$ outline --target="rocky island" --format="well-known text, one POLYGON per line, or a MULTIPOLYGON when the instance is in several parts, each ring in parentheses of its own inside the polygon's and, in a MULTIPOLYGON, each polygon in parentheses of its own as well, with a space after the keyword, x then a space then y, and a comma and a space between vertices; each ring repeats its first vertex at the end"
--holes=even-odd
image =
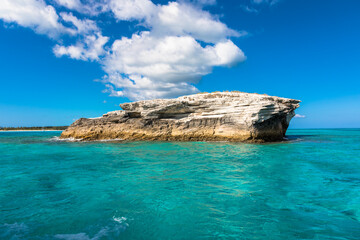
POLYGON ((276 141, 283 140, 290 121, 295 114, 295 109, 299 107, 299 100, 270 96, 263 94, 255 94, 239 92, 216 92, 212 93, 202 93, 180 97, 175 99, 165 99, 147 100, 120 104, 121 110, 107 113, 97 118, 82 118, 76 121, 61 134, 61 138, 71 138, 85 140, 102 140, 106 139, 164 141, 216 141, 259 142, 276 141))

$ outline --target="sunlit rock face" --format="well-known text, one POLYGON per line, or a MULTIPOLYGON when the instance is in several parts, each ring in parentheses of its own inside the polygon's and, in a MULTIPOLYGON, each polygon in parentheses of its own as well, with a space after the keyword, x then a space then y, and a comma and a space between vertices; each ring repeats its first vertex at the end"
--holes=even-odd
POLYGON ((255 142, 278 141, 283 139, 290 121, 295 114, 295 109, 299 107, 299 100, 276 97, 265 95, 236 92, 217 92, 213 93, 206 93, 184 96, 174 99, 161 99, 141 101, 121 104, 122 111, 117 111, 106 113, 102 117, 89 119, 82 118, 76 121, 62 133, 61 138, 73 138, 85 140, 99 140, 110 139, 133 140, 184 141, 241 141, 255 142))

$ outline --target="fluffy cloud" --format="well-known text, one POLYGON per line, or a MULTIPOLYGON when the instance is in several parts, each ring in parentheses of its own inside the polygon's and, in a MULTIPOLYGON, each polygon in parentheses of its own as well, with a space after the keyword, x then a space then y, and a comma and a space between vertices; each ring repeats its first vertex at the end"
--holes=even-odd
POLYGON ((112 0, 110 3, 110 8, 118 20, 143 20, 146 25, 152 30, 152 34, 163 35, 188 35, 192 36, 196 39, 206 42, 213 42, 213 43, 231 36, 236 36, 238 37, 246 33, 240 33, 231 29, 207 12, 186 3, 170 2, 166 5, 154 5, 150 0, 112 0))
POLYGON ((108 0, 87 0, 82 2, 81 0, 53 0, 58 4, 56 5, 62 6, 71 10, 74 10, 78 12, 92 15, 96 15, 100 13, 108 10, 107 5, 108 0))
POLYGON ((11 23, 16 23, 21 26, 26 27, 32 28, 36 32, 40 34, 45 34, 53 38, 59 35, 59 33, 63 33, 69 30, 60 23, 59 18, 54 7, 48 5, 42 0, 1 0, 0 7, 0 17, 4 22, 11 23))
POLYGON ((64 21, 72 24, 74 27, 75 28, 74 33, 81 34, 87 34, 93 32, 100 32, 100 29, 99 29, 94 21, 87 19, 80 20, 71 13, 60 13, 61 16, 64 21))
POLYGON ((204 75, 209 74, 214 66, 231 66, 245 59, 244 53, 233 43, 229 40, 220 42, 215 45, 209 45, 202 47, 195 39, 190 36, 164 36, 162 37, 154 36, 149 32, 143 32, 140 34, 135 34, 130 38, 123 38, 114 42, 112 46, 111 53, 103 60, 104 70, 109 74, 103 80, 117 88, 122 89, 121 94, 129 97, 134 100, 170 96, 175 96, 179 94, 194 93, 198 91, 195 87, 191 85, 197 83, 204 75))
POLYGON ((111 55, 106 58, 104 62, 106 72, 111 72, 116 71, 130 75, 141 75, 159 81, 164 81, 173 82, 185 78, 191 83, 193 79, 198 80, 199 76, 205 75, 211 72, 211 67, 216 66, 228 66, 245 59, 244 55, 240 49, 229 40, 217 44, 213 46, 202 47, 195 39, 189 36, 168 36, 160 38, 152 36, 149 32, 143 32, 139 35, 135 34, 130 38, 124 38, 117 40, 113 43, 111 55))
POLYGON ((245 60, 245 55, 228 37, 244 34, 229 28, 209 13, 186 2, 170 2, 165 5, 155 5, 147 0, 140 0, 124 11, 127 1, 119 1, 122 11, 117 12, 118 8, 111 8, 118 20, 135 20, 142 21, 150 30, 135 34, 130 38, 124 37, 114 41, 110 53, 102 60, 103 68, 107 74, 103 79, 109 92, 114 96, 125 96, 133 100, 166 97, 171 97, 198 92, 198 88, 193 86, 204 76, 212 72, 212 68, 218 66, 232 66, 245 60), (140 10, 136 5, 140 2, 144 3, 140 10), (135 7, 138 11, 130 10, 135 7), (202 46, 199 41, 203 42, 202 46))
POLYGON ((57 44, 53 49, 54 52, 57 57, 65 56, 69 56, 71 58, 81 60, 92 60, 90 61, 99 60, 101 55, 105 55, 104 45, 109 41, 109 37, 103 36, 100 30, 94 21, 87 19, 79 19, 71 13, 59 13, 64 21, 72 24, 73 26, 72 30, 74 34, 80 35, 80 39, 78 41, 75 45, 65 46, 57 44))
POLYGON ((83 5, 80 0, 55 0, 55 2, 56 2, 60 5, 70 9, 78 10, 83 9, 84 6, 83 5))
POLYGON ((81 60, 99 60, 99 56, 105 55, 104 45, 108 42, 109 38, 101 35, 101 33, 97 33, 97 34, 85 36, 82 40, 73 45, 68 46, 56 45, 53 50, 56 56, 60 57, 65 55, 71 58, 81 60))
POLYGON ((144 20, 150 21, 151 16, 153 15, 156 10, 156 6, 152 1, 148 0, 110 0, 109 3, 109 8, 114 14, 117 19, 122 20, 141 20, 146 19, 144 20))
POLYGON ((121 97, 125 96, 130 99, 135 100, 141 100, 159 98, 170 98, 176 96, 188 94, 197 93, 198 89, 192 85, 188 83, 184 82, 159 82, 153 81, 148 78, 135 75, 128 77, 130 78, 124 77, 121 74, 115 73, 106 76, 103 80, 106 85, 106 90, 103 91, 110 93, 110 96, 121 97), (122 90, 115 90, 120 89, 122 90))
POLYGON ((59 34, 68 34, 72 39, 69 45, 63 44, 61 38, 52 50, 57 57, 67 56, 74 59, 89 61, 98 61, 102 66, 106 74, 102 79, 108 93, 112 96, 128 97, 133 100, 169 97, 199 92, 194 85, 198 83, 202 77, 212 72, 213 67, 232 67, 246 58, 243 52, 231 41, 230 37, 239 37, 246 33, 233 30, 221 21, 217 17, 202 9, 203 5, 216 4, 216 0, 202 0, 171 2, 163 5, 154 3, 149 0, 56 0, 48 1, 56 4, 52 6, 47 4, 42 0, 2 0, 0 7, 0 18, 7 22, 13 22, 25 27, 29 27, 42 34, 46 34, 52 37, 59 34), (131 37, 123 37, 110 43, 110 38, 103 35, 102 31, 97 24, 96 15, 102 12, 110 12, 115 21, 131 21, 142 25, 146 30, 134 33, 131 37), (56 13, 55 7, 63 11, 65 7, 66 12, 56 13))
POLYGON ((200 9, 195 8, 191 5, 182 3, 170 2, 169 4, 159 7, 157 14, 153 17, 151 25, 152 27, 153 33, 157 34, 180 35, 189 35, 201 41, 215 43, 231 36, 240 36, 241 34, 229 28, 223 23, 216 19, 209 13, 200 9))
MULTIPOLYGON (((80 20, 71 13, 67 13, 63 12, 58 14, 53 6, 47 4, 42 0, 2 0, 0 7, 0 19, 8 23, 15 23, 21 26, 33 29, 36 33, 45 34, 52 38, 56 38, 63 34, 76 35, 81 35, 96 31, 100 31, 95 22, 87 19, 80 20), (73 26, 64 26, 64 22, 70 23, 73 26)), ((60 0, 68 3, 71 7, 73 0, 68 1, 60 0)))

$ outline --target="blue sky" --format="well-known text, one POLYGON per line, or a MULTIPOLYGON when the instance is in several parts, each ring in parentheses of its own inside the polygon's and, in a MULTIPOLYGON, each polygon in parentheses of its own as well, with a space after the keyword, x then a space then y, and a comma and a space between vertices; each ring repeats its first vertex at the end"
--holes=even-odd
POLYGON ((66 125, 81 117, 96 117, 106 112, 119 109, 118 104, 132 100, 175 96, 199 91, 204 92, 231 90, 260 93, 298 99, 302 101, 297 113, 306 117, 292 119, 291 128, 305 128, 360 127, 360 18, 358 13, 360 2, 355 0, 342 1, 332 0, 227 1, 213 0, 171 2, 142 0, 131 1, 127 0, 82 1, 71 0, 67 4, 62 0, 41 1, 37 0, 4 0, 0 5, 0 126, 66 125), (174 10, 180 11, 181 21, 165 22, 155 14, 172 15, 174 10), (14 2, 28 4, 32 11, 28 17, 14 2), (163 71, 168 66, 163 64, 168 58, 178 72, 163 71), (36 15, 36 10, 52 9, 45 15, 36 15), (163 55, 162 49, 175 49, 173 54, 163 55), (205 20, 204 25, 196 26, 199 19, 205 20), (118 3, 131 2, 130 7, 118 3), (178 55, 185 55, 184 59, 177 59, 178 55))

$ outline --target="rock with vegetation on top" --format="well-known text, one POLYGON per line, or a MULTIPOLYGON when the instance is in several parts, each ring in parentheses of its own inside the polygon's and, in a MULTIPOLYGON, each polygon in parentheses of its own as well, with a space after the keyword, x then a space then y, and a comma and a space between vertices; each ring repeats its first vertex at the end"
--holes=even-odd
POLYGON ((299 107, 299 100, 290 99, 258 94, 254 94, 238 92, 216 92, 212 93, 203 93, 185 96, 174 99, 158 99, 119 104, 123 110, 110 112, 98 118, 82 118, 76 121, 61 134, 61 138, 72 138, 86 140, 100 140, 111 139, 134 140, 185 141, 241 141, 255 142, 278 141, 283 139, 290 121, 295 114, 295 109, 299 107))

